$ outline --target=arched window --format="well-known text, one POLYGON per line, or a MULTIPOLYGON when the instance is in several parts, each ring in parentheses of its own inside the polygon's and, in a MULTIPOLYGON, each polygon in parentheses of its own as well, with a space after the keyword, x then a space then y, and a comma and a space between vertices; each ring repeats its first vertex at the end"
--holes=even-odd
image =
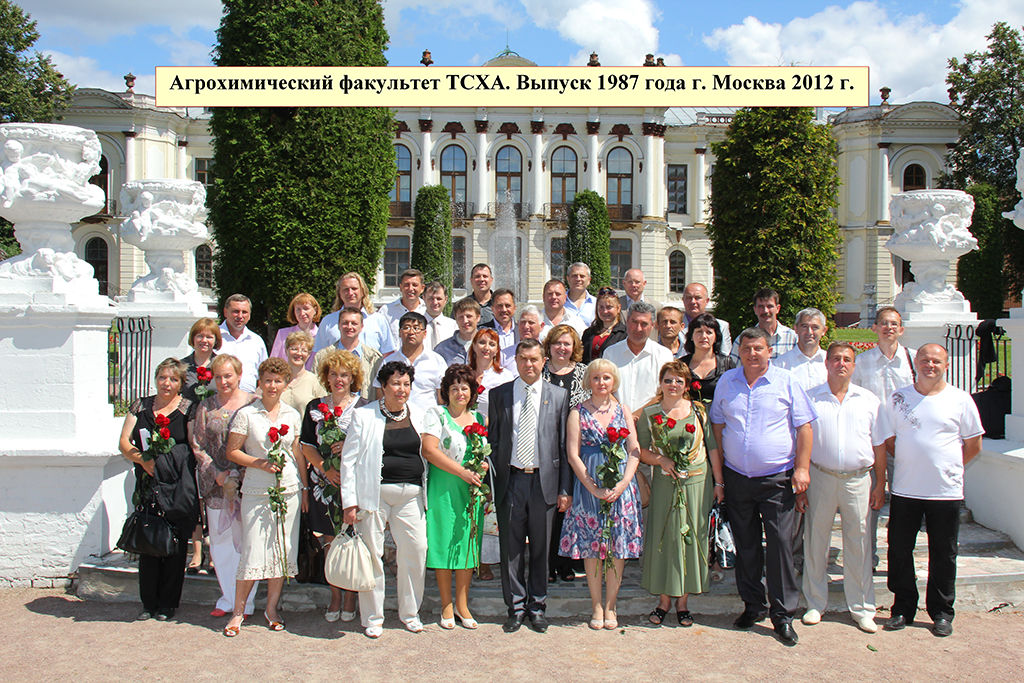
POLYGON ((211 246, 203 244, 197 247, 194 253, 196 269, 195 272, 195 277, 199 287, 212 289, 213 285, 213 274, 212 251, 211 246))
POLYGON ((687 284, 686 275, 686 257, 683 252, 678 250, 672 252, 669 256, 669 291, 673 293, 683 293, 687 284))
POLYGON ((395 217, 412 217, 411 186, 411 172, 412 168, 410 151, 405 145, 395 145, 397 171, 396 182, 390 193, 390 216, 395 217))
POLYGON ((927 180, 925 170, 921 165, 915 163, 907 166, 904 171, 903 176, 902 191, 906 192, 910 191, 927 189, 927 180))
MULTIPOLYGON (((515 147, 507 145, 497 151, 495 172, 496 178, 496 194, 498 203, 511 202, 519 206, 522 201, 522 155, 515 147)), ((517 217, 521 217, 518 210, 517 217)))
POLYGON ((464 218, 468 215, 466 202, 467 190, 467 159, 465 151, 457 145, 448 145, 441 153, 441 183, 449 190, 451 197, 453 218, 464 218))
POLYGON ((410 267, 411 239, 409 235, 388 235, 386 239, 383 266, 385 287, 399 287, 399 275, 410 267))
POLYGON ((97 212, 98 214, 114 215, 113 201, 109 197, 109 163, 106 156, 102 155, 99 161, 100 169, 99 173, 89 179, 89 183, 94 185, 102 189, 104 194, 104 207, 97 212))
POLYGON ((633 219, 632 202, 632 155, 625 147, 616 147, 609 152, 607 159, 607 190, 606 197, 610 220, 629 220, 633 219))
POLYGON ((556 149, 552 155, 551 164, 551 210, 548 215, 553 218, 563 216, 567 219, 569 207, 573 200, 577 189, 577 156, 573 149, 569 147, 563 146, 556 149))
POLYGON ((86 243, 84 253, 84 260, 93 267, 95 277, 99 283, 99 293, 102 295, 108 295, 108 277, 109 273, 108 264, 108 246, 106 241, 100 237, 92 237, 86 243))

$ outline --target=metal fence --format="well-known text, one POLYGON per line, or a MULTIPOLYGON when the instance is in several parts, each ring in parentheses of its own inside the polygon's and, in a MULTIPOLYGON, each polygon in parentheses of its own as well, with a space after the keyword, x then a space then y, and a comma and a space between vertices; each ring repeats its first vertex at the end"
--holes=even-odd
POLYGON ((109 380, 109 402, 114 405, 117 412, 124 412, 132 401, 150 394, 152 363, 152 344, 153 330, 151 319, 147 317, 118 317, 113 320, 110 330, 108 352, 109 380))
POLYGON ((947 371, 947 381, 957 387, 971 393, 985 389, 999 376, 1010 376, 1011 342, 1001 327, 994 327, 991 333, 976 334, 976 327, 969 325, 949 325, 946 330, 944 345, 950 357, 950 365, 947 371))

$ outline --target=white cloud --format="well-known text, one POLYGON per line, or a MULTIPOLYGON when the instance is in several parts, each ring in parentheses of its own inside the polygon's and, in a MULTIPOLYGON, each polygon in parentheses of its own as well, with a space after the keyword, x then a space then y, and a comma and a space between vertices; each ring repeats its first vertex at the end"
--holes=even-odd
POLYGON ((872 102, 878 100, 877 89, 885 85, 893 89, 891 100, 896 103, 917 100, 948 101, 945 82, 948 58, 960 58, 967 52, 986 48, 986 36, 995 20, 1006 21, 1012 26, 1024 25, 1024 5, 1016 0, 961 0, 958 14, 945 25, 935 25, 923 15, 892 16, 876 1, 855 2, 845 7, 831 6, 809 17, 793 19, 786 24, 767 24, 750 15, 741 23, 715 30, 703 40, 708 47, 725 53, 730 65, 782 65, 791 64, 824 66, 868 65, 871 69, 872 102))
MULTIPOLYGON (((116 74, 98 68, 95 58, 73 56, 54 51, 45 51, 45 55, 50 57, 56 68, 70 82, 81 87, 104 89, 113 92, 124 92, 126 88, 123 74, 116 74)), ((134 89, 136 93, 155 93, 155 74, 139 74, 134 89)))
POLYGON ((220 0, 177 0, 173 2, 136 0, 19 0, 18 4, 44 27, 77 28, 85 38, 90 34, 103 36, 132 33, 143 25, 166 26, 176 33, 182 33, 193 27, 200 27, 211 31, 219 25, 222 14, 222 4, 220 0))

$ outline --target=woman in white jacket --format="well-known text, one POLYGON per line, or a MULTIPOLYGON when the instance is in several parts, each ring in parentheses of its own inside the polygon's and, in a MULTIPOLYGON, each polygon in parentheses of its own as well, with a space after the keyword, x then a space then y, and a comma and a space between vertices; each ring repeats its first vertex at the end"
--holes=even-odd
POLYGON ((399 616, 406 628, 416 634, 424 629, 418 614, 423 595, 427 541, 425 517, 426 497, 426 467, 420 451, 420 432, 424 415, 408 401, 415 370, 405 363, 394 361, 382 365, 377 377, 384 395, 379 401, 355 410, 344 446, 341 465, 341 499, 344 506, 344 522, 354 525, 371 552, 376 588, 359 593, 360 613, 366 636, 376 638, 382 634, 384 591, 383 543, 385 525, 389 526, 396 545, 397 581, 399 616))

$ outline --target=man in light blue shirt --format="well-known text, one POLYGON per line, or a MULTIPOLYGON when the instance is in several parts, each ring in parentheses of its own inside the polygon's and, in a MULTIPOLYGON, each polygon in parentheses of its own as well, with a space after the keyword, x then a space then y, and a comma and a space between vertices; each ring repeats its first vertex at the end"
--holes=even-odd
POLYGON ((737 339, 742 366, 726 372, 719 381, 710 413, 713 430, 724 462, 725 503, 736 546, 736 577, 738 591, 745 604, 745 611, 734 621, 737 628, 748 629, 770 613, 776 634, 785 645, 796 645, 798 638, 791 624, 800 596, 793 560, 793 540, 797 514, 794 500, 808 487, 811 448, 813 437, 811 423, 818 417, 805 392, 793 375, 772 365, 770 339, 766 330, 756 327, 744 330, 737 339), (767 600, 761 578, 765 566, 768 591, 767 600), (762 525, 766 544, 762 550, 762 525))
POLYGON ((358 273, 351 272, 343 274, 337 284, 334 311, 321 320, 314 343, 313 354, 329 346, 337 344, 341 337, 339 329, 339 318, 341 309, 350 307, 361 311, 363 318, 363 326, 360 336, 360 342, 386 356, 395 350, 396 346, 387 320, 374 313, 374 307, 364 280, 358 273))
POLYGON ((577 316, 588 326, 593 323, 596 313, 596 298, 588 291, 591 281, 591 271, 587 263, 577 262, 569 266, 567 273, 568 290, 564 308, 577 316))
MULTIPOLYGON (((780 295, 775 290, 768 288, 762 288, 756 292, 753 298, 753 306, 754 312, 758 319, 758 326, 767 333, 770 345, 771 359, 773 360, 786 353, 797 346, 798 339, 794 330, 779 322, 778 315, 781 310, 781 304, 780 295)), ((738 338, 732 348, 731 356, 736 360, 740 359, 738 338)))

